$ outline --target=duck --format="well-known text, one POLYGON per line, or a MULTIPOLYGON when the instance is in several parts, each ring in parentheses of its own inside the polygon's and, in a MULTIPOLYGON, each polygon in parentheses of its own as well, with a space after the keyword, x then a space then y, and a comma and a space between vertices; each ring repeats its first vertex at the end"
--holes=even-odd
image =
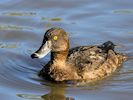
POLYGON ((103 79, 104 78, 111 75, 112 73, 116 71, 116 69, 120 67, 122 64, 127 58, 127 56, 121 53, 119 53, 114 50, 116 45, 110 41, 108 41, 100 45, 81 46, 75 47, 70 49, 69 40, 67 33, 64 29, 56 27, 48 29, 44 35, 43 41, 39 49, 32 54, 31 53, 31 58, 42 58, 48 54, 49 53, 51 53, 50 57, 50 61, 40 70, 39 75, 41 77, 45 79, 57 82, 70 81, 84 81, 91 82, 103 79))

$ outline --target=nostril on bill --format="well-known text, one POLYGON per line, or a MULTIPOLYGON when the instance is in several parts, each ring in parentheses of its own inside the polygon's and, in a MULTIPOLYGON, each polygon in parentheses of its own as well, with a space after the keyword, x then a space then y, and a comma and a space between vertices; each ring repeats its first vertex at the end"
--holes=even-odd
POLYGON ((31 56, 32 59, 37 58, 39 57, 37 56, 34 52, 31 56))

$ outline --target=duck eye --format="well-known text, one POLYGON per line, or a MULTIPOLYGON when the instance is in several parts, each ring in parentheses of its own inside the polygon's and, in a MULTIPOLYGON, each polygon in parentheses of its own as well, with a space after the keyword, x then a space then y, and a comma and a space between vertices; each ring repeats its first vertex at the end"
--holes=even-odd
POLYGON ((58 40, 58 36, 54 36, 53 38, 55 41, 58 40))

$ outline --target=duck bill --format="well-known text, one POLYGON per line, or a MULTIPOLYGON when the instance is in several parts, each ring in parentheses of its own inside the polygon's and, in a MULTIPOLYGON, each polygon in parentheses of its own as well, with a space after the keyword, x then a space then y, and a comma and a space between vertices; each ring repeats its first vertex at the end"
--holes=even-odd
POLYGON ((36 52, 31 55, 31 58, 42 58, 48 54, 51 50, 51 41, 46 41, 44 45, 43 43, 41 46, 36 52))

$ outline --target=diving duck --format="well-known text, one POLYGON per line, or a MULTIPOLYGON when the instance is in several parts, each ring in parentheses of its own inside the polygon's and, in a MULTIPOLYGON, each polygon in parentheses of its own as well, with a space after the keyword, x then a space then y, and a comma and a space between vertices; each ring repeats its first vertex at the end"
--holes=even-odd
POLYGON ((114 52, 115 45, 110 41, 108 41, 100 45, 88 46, 81 46, 70 49, 69 48, 69 40, 66 32, 61 28, 52 28, 48 30, 47 30, 44 36, 43 42, 42 43, 40 47, 36 52, 31 55, 31 58, 41 58, 45 56, 50 52, 51 52, 51 56, 50 60, 42 69, 39 73, 39 75, 43 78, 54 81, 58 82, 65 81, 81 81, 83 80, 92 82, 91 81, 99 80, 110 75, 112 73, 126 60, 126 56, 115 51, 114 52))

